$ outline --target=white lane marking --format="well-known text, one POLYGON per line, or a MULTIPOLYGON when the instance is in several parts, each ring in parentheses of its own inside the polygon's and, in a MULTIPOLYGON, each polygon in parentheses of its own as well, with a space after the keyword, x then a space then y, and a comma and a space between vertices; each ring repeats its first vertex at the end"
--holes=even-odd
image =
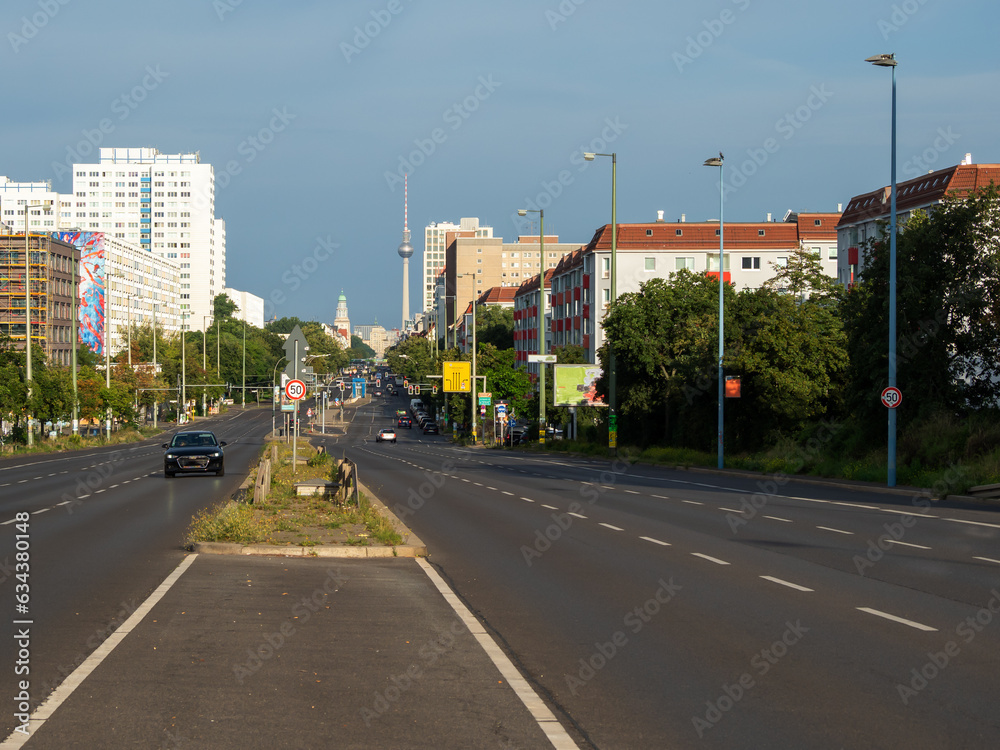
POLYGON ((699 553, 691 553, 692 555, 712 562, 721 565, 730 565, 730 563, 726 561, 705 554, 699 553))
POLYGON ((488 490, 495 491, 498 489, 495 487, 489 486, 486 487, 488 490))
POLYGON ((660 499, 670 499, 669 497, 661 495, 657 495, 655 493, 652 497, 660 499))
POLYGON ((641 536, 640 539, 646 541, 662 546, 671 546, 671 544, 651 537, 641 536))
POLYGON ((982 522, 969 521, 960 519, 948 518, 942 519, 944 520, 952 522, 995 528, 1000 528, 1000 524, 994 524, 982 522))
POLYGON ((513 496, 514 493, 507 491, 502 491, 502 495, 503 494, 510 496, 513 496))
POLYGON ((975 556, 974 555, 974 559, 980 560, 993 563, 1000 564, 1000 560, 985 557, 975 556))
POLYGON ((614 490, 615 488, 616 487, 604 485, 600 485, 601 489, 608 490, 614 490))
POLYGON ((16 731, 1 744, 3 748, 13 750, 24 745, 71 695, 89 675, 137 626, 193 562, 198 555, 192 554, 183 560, 174 570, 128 619, 107 638, 87 659, 68 676, 30 716, 31 731, 26 735, 16 731))
POLYGON ((521 499, 530 503, 534 503, 535 501, 526 497, 522 497, 521 499))
MULTIPOLYGON (((834 501, 832 504, 849 507, 873 510, 884 510, 874 506, 860 504, 845 502, 834 501)), ((899 512, 897 511, 888 511, 891 512, 899 512)))
POLYGON ((545 504, 542 504, 541 507, 548 509, 554 510, 558 510, 558 508, 557 507, 545 504))
POLYGON ((681 501, 687 504, 700 505, 698 506, 703 505, 703 503, 695 501, 685 500, 681 501))
POLYGON ((624 529, 607 523, 601 522, 598 524, 606 528, 616 531, 624 531, 624 529))
POLYGON ((927 550, 932 549, 926 546, 910 543, 908 543, 891 539, 886 539, 885 542, 891 544, 904 546, 927 550))
POLYGON ((436 587, 487 653, 502 675, 524 704, 554 747, 567 750, 574 749, 578 747, 558 721, 554 715, 478 621, 433 568, 422 558, 415 559, 436 587))
POLYGON ((771 516, 767 516, 767 515, 763 517, 769 519, 787 523, 793 523, 793 521, 792 520, 779 517, 771 516))
POLYGON ((853 532, 837 529, 830 527, 820 526, 816 526, 817 529, 819 529, 841 534, 848 535, 853 535, 853 532))
POLYGON ((43 513, 51 509, 49 508, 46 508, 38 510, 32 512, 31 515, 35 515, 43 513))
POLYGON ((857 607, 858 610, 877 616, 927 632, 937 632, 937 629, 920 623, 867 607, 857 607))
POLYGON ((640 492, 632 490, 627 490, 627 489, 623 491, 627 494, 632 494, 637 495, 641 494, 640 492))
POLYGON ((739 515, 742 515, 742 511, 735 509, 728 508, 719 506, 719 510, 725 511, 731 513, 735 513, 739 515))
POLYGON ((7 521, 1 522, 0 521, 0 525, 7 525, 15 523, 16 519, 17 518, 13 518, 7 521))
POLYGON ((568 515, 578 518, 583 519, 587 519, 588 517, 584 515, 578 513, 572 512, 568 512, 568 515))
POLYGON ((764 575, 766 576, 760 576, 762 579, 800 591, 807 592, 813 592, 814 590, 810 588, 793 583, 774 577, 764 575))

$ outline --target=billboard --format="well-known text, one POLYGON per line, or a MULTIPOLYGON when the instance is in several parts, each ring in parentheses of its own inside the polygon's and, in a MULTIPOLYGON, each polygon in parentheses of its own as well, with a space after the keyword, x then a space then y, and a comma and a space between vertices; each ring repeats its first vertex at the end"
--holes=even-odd
POLYGON ((603 373, 600 366, 588 364, 555 364, 554 369, 554 398, 553 405, 558 406, 606 406, 603 397, 596 394, 596 383, 603 373))
POLYGON ((106 257, 103 232, 64 231, 56 233, 56 237, 62 241, 76 246, 80 252, 80 281, 77 288, 78 300, 78 342, 85 344, 96 354, 103 356, 105 339, 106 257))

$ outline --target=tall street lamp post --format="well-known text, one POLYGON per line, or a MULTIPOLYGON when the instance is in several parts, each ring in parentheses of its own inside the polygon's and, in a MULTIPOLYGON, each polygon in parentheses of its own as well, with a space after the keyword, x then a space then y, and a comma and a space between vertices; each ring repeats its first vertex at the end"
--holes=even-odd
POLYGON ((186 414, 186 325, 185 320, 189 317, 188 314, 181 312, 181 337, 182 369, 181 384, 181 402, 178 409, 178 424, 181 424, 186 414))
POLYGON ((723 213, 724 179, 724 156, 720 151, 719 156, 705 160, 704 166, 720 168, 720 208, 719 231, 719 316, 718 369, 718 425, 717 448, 718 454, 717 465, 720 470, 724 467, 724 388, 723 368, 724 346, 724 221, 723 213))
MULTIPOLYGON (((528 212, 539 213, 540 221, 540 259, 538 314, 538 355, 545 355, 545 300, 544 284, 545 270, 544 237, 544 209, 531 210, 527 209, 518 209, 518 216, 525 216, 528 212)), ((545 439, 545 362, 539 362, 539 443, 544 445, 545 439)))
MULTIPOLYGON (((897 382, 896 328, 897 324, 897 265, 896 248, 897 214, 896 155, 896 85, 895 68, 897 64, 893 54, 880 54, 868 58, 864 61, 880 67, 889 67, 891 71, 891 170, 890 215, 890 258, 889 281, 889 338, 888 361, 888 386, 895 389, 897 382)), ((897 427, 896 408, 888 408, 888 448, 887 485, 893 488, 896 484, 896 447, 897 427)))
POLYGON ((31 321, 31 286, 30 263, 30 226, 29 218, 32 208, 36 208, 44 212, 49 212, 49 204, 31 204, 26 200, 24 212, 25 232, 25 262, 26 326, 25 348, 26 356, 27 417, 27 444, 30 448, 33 444, 32 418, 31 413, 32 382, 31 321))
MULTIPOLYGON (((616 249, 617 245, 616 204, 616 151, 610 154, 602 153, 584 152, 584 160, 593 161, 597 156, 608 157, 612 158, 612 207, 611 212, 612 222, 610 272, 610 301, 612 306, 616 300, 617 293, 616 249)), ((616 372, 616 357, 613 343, 609 341, 608 346, 609 368, 608 378, 609 396, 609 421, 608 448, 617 453, 616 372)))
MULTIPOLYGON (((207 332, 208 328, 205 321, 211 318, 211 315, 207 316, 203 316, 203 370, 207 372, 207 332)), ((207 389, 203 387, 202 392, 202 417, 207 416, 207 389)))
POLYGON ((79 248, 74 248, 71 258, 72 278, 72 291, 73 301, 72 305, 71 338, 72 345, 71 354, 71 367, 73 398, 72 421, 72 435, 79 435, 79 405, 77 379, 78 318, 78 306, 77 279, 79 267, 79 248))

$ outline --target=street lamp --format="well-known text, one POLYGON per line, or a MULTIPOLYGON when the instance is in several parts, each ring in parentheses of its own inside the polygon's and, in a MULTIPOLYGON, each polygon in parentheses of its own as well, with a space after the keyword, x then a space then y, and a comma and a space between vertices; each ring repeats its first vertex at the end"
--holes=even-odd
POLYGON ((719 322, 718 363, 718 423, 717 450, 718 454, 717 465, 720 470, 724 467, 724 389, 723 368, 724 346, 724 226, 723 208, 724 186, 723 180, 724 170, 724 157, 721 151, 718 156, 705 160, 704 166, 720 168, 720 209, 719 232, 719 322))
MULTIPOLYGON (((207 371, 207 326, 204 321, 213 317, 210 315, 203 315, 203 329, 202 333, 203 341, 203 370, 207 371)), ((203 396, 202 401, 202 415, 203 417, 207 415, 207 389, 203 387, 202 392, 203 396)))
MULTIPOLYGON (((897 381, 896 331, 897 285, 896 244, 897 216, 896 153, 896 85, 895 68, 897 64, 893 54, 880 54, 865 59, 877 67, 889 67, 891 71, 891 170, 890 215, 890 258, 889 281, 889 339, 888 362, 888 386, 895 389, 897 381)), ((888 450, 887 485, 893 488, 896 484, 896 408, 888 408, 888 450)))
MULTIPOLYGON (((545 302, 544 281, 545 273, 544 234, 544 209, 531 210, 525 209, 518 209, 518 216, 526 216, 527 212, 539 213, 540 221, 540 258, 538 320, 538 355, 545 355, 545 302)), ((545 439, 545 362, 539 362, 539 443, 544 445, 545 439)))
MULTIPOLYGON (((612 225, 610 271, 610 301, 612 306, 616 300, 617 290, 616 256, 617 238, 616 209, 616 151, 609 154, 604 153, 584 152, 584 160, 592 161, 598 156, 608 157, 612 158, 612 225)), ((609 422, 608 447, 617 453, 616 377, 616 357, 613 343, 608 340, 609 371, 608 375, 609 397, 609 422)))
POLYGON ((26 353, 27 423, 27 446, 33 446, 33 439, 31 409, 32 358, 31 349, 31 288, 30 265, 30 235, 29 218, 32 207, 47 213, 50 209, 50 204, 30 204, 26 199, 24 212, 25 230, 25 257, 26 335, 25 345, 26 353))
MULTIPOLYGON (((471 431, 473 446, 476 442, 477 430, 476 408, 477 406, 477 378, 476 327, 477 293, 474 288, 472 300, 472 317, 471 321, 472 337, 472 392, 470 400, 471 404, 471 431)), ((468 273, 464 274, 456 274, 456 278, 466 276, 475 277, 475 273, 468 273)), ((457 343, 457 324, 456 326, 456 345, 457 343)))
POLYGON ((181 402, 178 406, 178 424, 182 423, 183 418, 186 414, 186 327, 185 320, 190 316, 183 312, 180 314, 181 320, 181 347, 182 355, 181 402))

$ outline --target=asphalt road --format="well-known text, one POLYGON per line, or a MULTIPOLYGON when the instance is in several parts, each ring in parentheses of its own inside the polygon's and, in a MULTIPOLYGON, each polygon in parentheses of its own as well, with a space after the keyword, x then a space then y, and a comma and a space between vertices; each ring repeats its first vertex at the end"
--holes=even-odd
POLYGON ((7 706, 0 716, 0 731, 5 738, 15 725, 10 709, 21 675, 15 674, 14 633, 25 627, 14 620, 30 620, 30 690, 32 706, 37 705, 159 586, 186 554, 181 546, 192 517, 200 510, 230 496, 241 485, 270 425, 271 411, 247 409, 196 423, 215 431, 221 440, 227 440, 225 477, 187 475, 168 480, 163 479, 162 438, 122 446, 0 460, 0 643, 5 644, 0 662, 0 692, 7 706), (30 557, 30 601, 24 614, 15 610, 17 535, 26 530, 30 557), (27 513, 27 526, 16 522, 19 513, 27 513))
POLYGON ((495 636, 584 747, 985 748, 1000 744, 1000 513, 977 506, 963 507, 911 497, 761 479, 451 446, 444 438, 401 429, 398 444, 374 444, 373 436, 403 402, 400 398, 359 409, 345 437, 330 438, 330 451, 344 450, 360 464, 360 478, 422 538, 436 567, 495 636))

